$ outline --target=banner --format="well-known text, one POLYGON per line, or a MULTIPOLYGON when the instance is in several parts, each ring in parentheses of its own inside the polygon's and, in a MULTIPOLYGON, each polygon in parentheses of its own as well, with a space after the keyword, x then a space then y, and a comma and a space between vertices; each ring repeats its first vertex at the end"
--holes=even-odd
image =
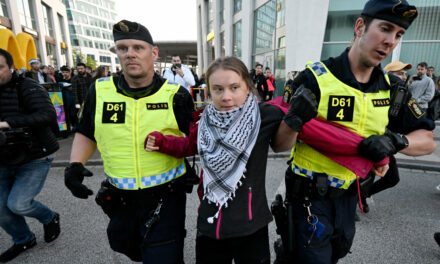
POLYGON ((66 131, 67 129, 67 125, 65 115, 64 105, 62 97, 62 92, 48 92, 48 93, 53 104, 56 110, 57 116, 57 120, 59 128, 59 131, 66 131))

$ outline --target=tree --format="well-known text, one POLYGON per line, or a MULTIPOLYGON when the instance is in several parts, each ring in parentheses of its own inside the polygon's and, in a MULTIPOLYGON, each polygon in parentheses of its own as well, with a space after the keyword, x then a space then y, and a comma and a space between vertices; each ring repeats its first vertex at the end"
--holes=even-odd
POLYGON ((83 54, 82 54, 80 50, 76 48, 73 48, 72 53, 73 59, 73 63, 75 67, 78 64, 76 63, 82 62, 86 64, 86 66, 88 66, 95 70, 97 65, 97 61, 90 57, 83 54))

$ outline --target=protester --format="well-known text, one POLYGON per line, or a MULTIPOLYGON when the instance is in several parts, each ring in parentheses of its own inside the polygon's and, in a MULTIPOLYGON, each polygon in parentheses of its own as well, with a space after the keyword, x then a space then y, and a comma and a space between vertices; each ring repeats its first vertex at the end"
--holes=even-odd
POLYGON ((259 98, 262 101, 267 101, 268 97, 268 85, 265 77, 262 70, 263 69, 263 65, 259 63, 257 63, 254 70, 253 75, 251 72, 251 76, 254 84, 258 92, 259 98))
POLYGON ((224 57, 216 60, 210 65, 206 73, 207 82, 213 103, 204 109, 198 127, 194 123, 189 137, 180 139, 154 132, 147 136, 146 151, 157 151, 180 157, 199 153, 203 172, 201 187, 201 203, 198 211, 196 249, 196 263, 231 263, 233 259, 236 264, 259 263, 270 263, 270 256, 268 232, 268 224, 272 219, 268 206, 265 190, 265 175, 269 144, 276 151, 282 151, 291 147, 289 137, 278 137, 278 133, 288 127, 280 125, 283 115, 280 109, 265 103, 258 104, 257 99, 253 92, 253 82, 244 63, 235 57, 224 57))
POLYGON ((266 81, 268 86, 268 90, 267 94, 266 101, 272 100, 273 94, 275 90, 276 85, 274 76, 273 76, 270 68, 268 67, 267 66, 265 70, 266 72, 266 81))
POLYGON ((426 72, 428 67, 426 62, 422 62, 417 65, 417 74, 414 76, 412 76, 410 82, 411 82, 410 91, 419 106, 426 112, 428 107, 428 103, 430 102, 434 95, 435 91, 435 85, 433 80, 427 76, 426 72))
POLYGON ((41 62, 37 59, 31 59, 29 62, 30 67, 31 65, 31 70, 26 72, 24 75, 25 77, 33 79, 37 82, 41 84, 43 83, 47 83, 52 82, 52 81, 48 75, 41 70, 40 69, 41 62))
POLYGON ((78 74, 73 77, 71 81, 72 85, 72 91, 74 99, 75 107, 77 109, 79 109, 84 101, 91 83, 92 83, 92 78, 90 74, 86 72, 86 65, 83 63, 79 63, 78 62, 77 67, 78 74))

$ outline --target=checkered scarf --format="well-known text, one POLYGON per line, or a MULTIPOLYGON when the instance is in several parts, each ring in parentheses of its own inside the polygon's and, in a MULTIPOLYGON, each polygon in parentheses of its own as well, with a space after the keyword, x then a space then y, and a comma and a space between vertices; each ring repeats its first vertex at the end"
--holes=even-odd
POLYGON ((227 205, 227 201, 232 199, 235 194, 235 190, 241 185, 240 179, 244 176, 246 165, 257 138, 261 121, 260 113, 257 100, 254 94, 250 94, 243 105, 235 109, 228 111, 217 111, 211 103, 204 111, 199 124, 198 135, 198 149, 204 174, 203 184, 204 190, 204 197, 219 206, 219 210, 215 216, 208 219, 208 222, 213 223, 213 218, 217 218, 219 212, 223 205, 227 205))

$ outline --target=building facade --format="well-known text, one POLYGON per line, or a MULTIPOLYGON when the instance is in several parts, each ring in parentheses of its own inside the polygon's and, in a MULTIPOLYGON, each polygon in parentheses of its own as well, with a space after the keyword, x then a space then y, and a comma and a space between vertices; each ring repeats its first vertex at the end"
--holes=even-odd
MULTIPOLYGON (((307 62, 320 60, 333 56, 337 56, 351 43, 355 21, 360 14, 366 1, 338 0, 251 0, 247 1, 239 0, 197 0, 198 48, 198 58, 199 74, 205 71, 211 62, 216 58, 222 56, 236 56, 242 59, 250 70, 257 62, 271 68, 276 80, 277 87, 276 94, 281 95, 288 71, 303 71, 307 62)), ((413 24, 407 31, 401 42, 394 51, 382 64, 384 66, 392 60, 400 60, 415 65, 421 61, 425 61, 436 68, 436 76, 440 75, 440 5, 440 0, 409 0, 412 4, 416 5, 419 11, 419 16, 413 24)))
POLYGON ((72 49, 70 43, 70 39, 67 26, 67 15, 65 5, 59 0, 0 0, 0 27, 8 29, 12 31, 14 35, 24 32, 32 36, 37 50, 37 55, 43 64, 47 65, 51 65, 57 68, 63 65, 72 65, 72 49))
POLYGON ((115 0, 61 0, 66 5, 71 44, 73 47, 75 59, 80 60, 76 54, 80 54, 89 57, 97 62, 97 65, 102 65, 108 67, 110 71, 115 72, 120 66, 119 60, 115 54, 109 50, 114 44, 112 32, 112 28, 116 21, 115 0))

